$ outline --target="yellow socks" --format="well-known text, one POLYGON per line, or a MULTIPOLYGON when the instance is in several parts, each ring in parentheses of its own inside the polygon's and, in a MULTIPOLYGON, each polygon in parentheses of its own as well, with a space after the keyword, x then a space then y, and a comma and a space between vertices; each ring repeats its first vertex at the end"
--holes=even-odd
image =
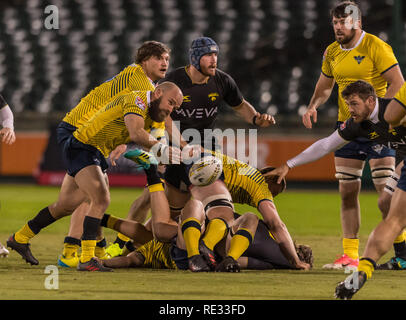
POLYGON ((213 250, 215 245, 223 239, 226 235, 228 230, 228 226, 226 222, 222 219, 218 218, 215 218, 208 223, 205 234, 202 240, 203 240, 205 245, 211 250, 213 250))
POLYGON ((95 255, 96 240, 83 240, 81 241, 82 251, 80 261, 83 263, 90 261, 95 255))
POLYGON ((230 244, 230 248, 227 255, 230 256, 236 260, 244 253, 252 242, 253 238, 253 236, 249 230, 248 229, 240 228, 232 238, 230 244))
POLYGON ((25 244, 29 242, 29 240, 35 236, 35 234, 30 228, 27 222, 21 229, 15 233, 14 237, 16 241, 16 242, 25 244))
POLYGON ((124 243, 130 240, 131 239, 123 234, 119 233, 117 234, 117 238, 123 241, 124 243))
POLYGON ((198 219, 194 218, 188 218, 182 222, 182 232, 184 239, 188 255, 188 257, 191 257, 195 255, 199 255, 200 254, 199 249, 199 242, 201 234, 201 227, 200 222, 198 219))
POLYGON ((345 254, 350 258, 355 260, 359 258, 358 252, 359 246, 359 239, 355 239, 343 238, 342 245, 343 245, 344 253, 345 254))
POLYGON ((373 260, 366 258, 361 258, 359 262, 358 269, 358 271, 361 271, 365 273, 367 277, 367 279, 370 279, 375 268, 375 264, 373 261, 373 260))
POLYGON ((65 243, 64 242, 64 246, 62 254, 65 258, 71 258, 77 256, 77 252, 78 252, 80 246, 75 244, 65 243))

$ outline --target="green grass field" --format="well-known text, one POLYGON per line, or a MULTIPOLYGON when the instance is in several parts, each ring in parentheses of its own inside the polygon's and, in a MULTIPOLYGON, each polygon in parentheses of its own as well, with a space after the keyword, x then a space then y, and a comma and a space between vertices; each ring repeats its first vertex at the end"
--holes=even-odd
MULTIPOLYGON (((17 253, 12 252, 7 259, 0 259, 0 299, 61 299, 65 300, 80 299, 114 300, 118 299, 153 300, 217 300, 221 299, 240 300, 301 299, 317 300, 332 299, 336 283, 343 280, 347 275, 342 271, 327 271, 322 269, 322 265, 333 261, 342 250, 339 211, 340 198, 337 191, 312 191, 306 192, 290 190, 276 198, 276 202, 280 215, 288 227, 293 238, 299 243, 304 243, 312 246, 315 258, 314 268, 310 272, 298 271, 245 271, 236 274, 202 273, 195 274, 185 271, 137 269, 123 269, 108 273, 83 273, 59 267, 59 288, 55 290, 45 289, 45 282, 49 274, 44 273, 47 265, 57 265, 57 259, 63 248, 63 240, 68 231, 69 217, 62 219, 44 230, 30 242, 33 253, 41 263, 37 266, 31 266, 25 263, 17 253)), ((2 184, 0 188, 0 241, 5 244, 7 237, 18 229, 41 209, 57 199, 58 188, 29 185, 2 184)), ((353 298, 358 300, 371 299, 405 299, 406 273, 401 271, 376 271, 372 280, 353 298)), ((368 234, 380 220, 380 214, 376 205, 377 197, 375 193, 363 192, 360 199, 362 211, 362 224, 360 232, 360 253, 362 253, 368 234)), ((114 187, 111 191, 111 204, 108 212, 124 218, 131 203, 141 191, 114 187)), ((116 234, 106 229, 105 234, 108 242, 114 240, 116 234)), ((237 206, 238 211, 253 211, 250 207, 237 206)), ((385 258, 391 256, 391 251, 385 258)))

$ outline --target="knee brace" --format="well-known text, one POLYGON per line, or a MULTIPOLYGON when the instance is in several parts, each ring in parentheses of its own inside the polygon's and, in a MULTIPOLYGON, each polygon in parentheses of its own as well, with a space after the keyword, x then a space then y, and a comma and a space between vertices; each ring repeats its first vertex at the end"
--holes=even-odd
POLYGON ((401 177, 395 172, 393 172, 391 176, 386 180, 386 184, 384 190, 385 191, 392 195, 393 194, 396 187, 399 179, 401 177))
POLYGON ((234 206, 232 201, 229 196, 230 195, 224 194, 218 194, 220 195, 211 196, 202 201, 206 215, 212 209, 218 207, 229 207, 234 213, 234 206))
POLYGON ((335 177, 341 182, 350 182, 361 181, 362 173, 362 169, 358 169, 349 167, 338 167, 340 166, 336 167, 336 172, 335 177))
POLYGON ((377 167, 371 168, 371 174, 374 184, 386 184, 390 177, 391 178, 394 173, 395 169, 394 166, 379 166, 377 167))

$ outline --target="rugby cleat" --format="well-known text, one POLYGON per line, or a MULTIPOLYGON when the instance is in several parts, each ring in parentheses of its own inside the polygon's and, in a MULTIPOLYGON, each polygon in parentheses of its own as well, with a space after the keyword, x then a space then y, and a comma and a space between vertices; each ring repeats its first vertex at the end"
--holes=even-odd
POLYGON ((3 257, 4 258, 8 256, 9 254, 9 250, 0 243, 0 257, 3 257))
POLYGON ((343 254, 340 258, 336 259, 333 263, 323 265, 322 269, 331 269, 333 270, 344 269, 352 271, 356 271, 358 267, 359 261, 359 259, 353 259, 349 258, 346 254, 343 254))
POLYGON ((217 272, 240 272, 240 267, 238 263, 233 257, 229 256, 228 256, 222 260, 218 265, 215 270, 217 272))
POLYGON ((392 257, 388 262, 381 264, 379 264, 376 268, 376 270, 406 270, 406 260, 403 259, 399 257, 392 257))
POLYGON ((358 292, 362 287, 365 283, 367 279, 367 277, 365 273, 361 271, 357 271, 355 272, 354 272, 343 281, 339 283, 338 284, 335 289, 335 292, 334 297, 338 299, 346 300, 350 300, 356 292, 358 292))
POLYGON ((135 149, 129 151, 124 154, 124 157, 135 162, 141 166, 145 169, 149 169, 150 165, 153 164, 157 165, 159 163, 158 162, 153 155, 147 152, 140 149, 135 149))
POLYGON ((93 258, 87 262, 82 263, 82 262, 79 261, 77 268, 78 271, 88 271, 95 272, 93 271, 104 272, 110 272, 114 269, 103 266, 103 265, 97 258, 93 258))
POLYGON ((190 270, 193 272, 209 272, 210 270, 210 268, 207 263, 205 259, 202 255, 198 254, 200 255, 195 255, 189 258, 188 259, 189 270, 190 270))
POLYGON ((120 248, 120 245, 117 243, 110 243, 110 244, 105 250, 106 252, 110 257, 111 258, 115 257, 120 256, 123 254, 123 248, 120 248))
POLYGON ((58 260, 57 264, 62 267, 69 268, 77 268, 79 262, 79 258, 77 255, 71 256, 73 257, 68 258, 63 255, 60 255, 58 259, 58 260))
POLYGON ((202 256, 203 256, 211 270, 214 271, 217 265, 217 263, 215 257, 214 252, 208 248, 205 244, 203 240, 200 240, 199 245, 199 251, 202 256))
POLYGON ((27 244, 19 243, 16 241, 13 234, 8 240, 7 242, 7 246, 16 251, 21 255, 24 260, 32 265, 38 265, 39 263, 37 259, 33 256, 31 251, 30 249, 30 245, 28 242, 27 244))

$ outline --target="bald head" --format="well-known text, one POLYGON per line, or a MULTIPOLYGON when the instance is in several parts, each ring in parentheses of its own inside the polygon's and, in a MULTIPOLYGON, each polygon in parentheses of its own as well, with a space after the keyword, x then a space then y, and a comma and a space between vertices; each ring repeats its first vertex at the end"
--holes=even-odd
POLYGON ((183 101, 183 94, 180 88, 174 83, 166 81, 159 84, 155 89, 151 96, 150 113, 151 119, 157 122, 160 122, 164 121, 166 117, 170 115, 173 110, 179 108, 183 101))

